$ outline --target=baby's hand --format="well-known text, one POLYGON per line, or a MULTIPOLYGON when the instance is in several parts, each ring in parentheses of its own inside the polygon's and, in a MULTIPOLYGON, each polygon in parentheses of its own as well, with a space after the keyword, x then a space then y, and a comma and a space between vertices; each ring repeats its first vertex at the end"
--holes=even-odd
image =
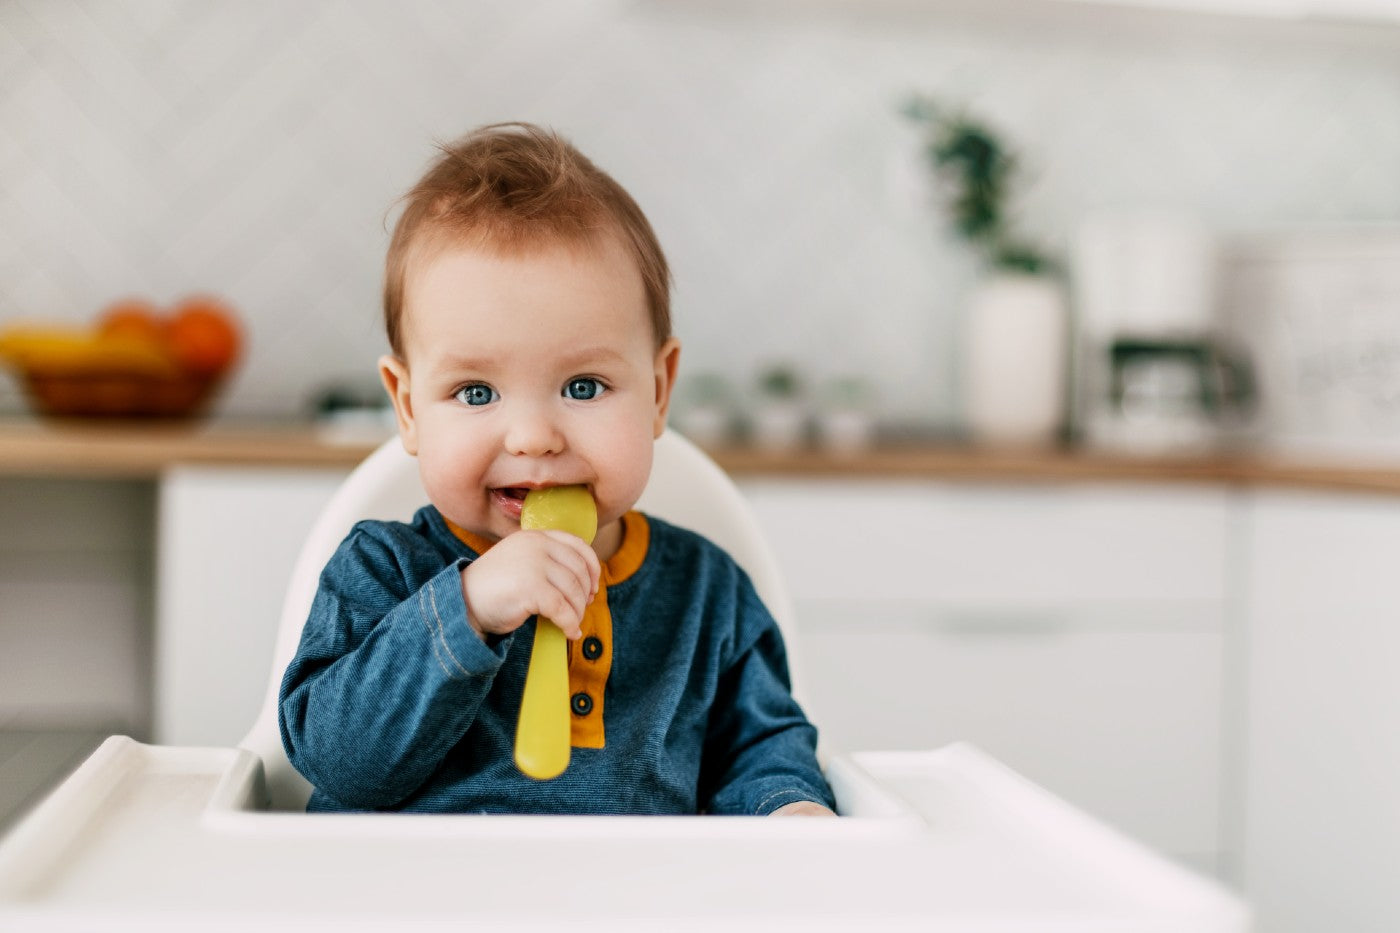
POLYGON ((778 808, 770 813, 769 816, 837 816, 834 812, 821 804, 811 801, 796 801, 778 808))
POLYGON ((462 584, 470 625, 484 638, 487 634, 506 635, 521 626, 531 615, 538 614, 552 620, 571 640, 581 637, 580 625, 586 608, 598 591, 601 569, 596 553, 577 536, 559 531, 523 530, 502 539, 462 571, 462 584))

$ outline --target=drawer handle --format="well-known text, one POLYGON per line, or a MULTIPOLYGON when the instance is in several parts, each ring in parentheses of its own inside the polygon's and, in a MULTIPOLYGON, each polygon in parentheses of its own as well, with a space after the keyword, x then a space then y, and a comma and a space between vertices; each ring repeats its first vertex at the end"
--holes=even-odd
POLYGON ((1068 619, 1062 615, 1051 613, 988 612, 984 614, 976 613, 943 614, 934 619, 934 627, 951 635, 962 637, 1024 635, 1046 636, 1063 635, 1073 627, 1068 619))

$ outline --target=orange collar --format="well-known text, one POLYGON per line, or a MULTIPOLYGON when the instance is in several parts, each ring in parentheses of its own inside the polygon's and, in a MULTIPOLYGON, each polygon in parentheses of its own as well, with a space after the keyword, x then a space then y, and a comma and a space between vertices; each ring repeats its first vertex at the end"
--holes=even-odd
MULTIPOLYGON (((627 579, 640 569, 649 548, 650 528, 644 513, 633 510, 622 516, 622 541, 614 555, 603 564, 603 577, 606 584, 617 584, 627 579)), ((445 522, 454 535, 478 555, 484 554, 494 543, 460 526, 443 516, 445 522)))

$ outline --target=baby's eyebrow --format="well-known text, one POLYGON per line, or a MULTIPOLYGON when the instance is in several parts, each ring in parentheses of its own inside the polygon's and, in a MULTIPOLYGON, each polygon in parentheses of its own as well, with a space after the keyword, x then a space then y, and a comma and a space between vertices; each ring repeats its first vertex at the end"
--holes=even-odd
POLYGON ((604 346, 584 347, 576 349, 560 357, 560 363, 566 366, 596 363, 621 362, 625 360, 624 354, 610 347, 604 346))
MULTIPOLYGON (((549 369, 581 369, 593 366, 621 363, 626 361, 626 355, 612 347, 604 345, 574 347, 549 362, 549 369)), ((501 360, 488 356, 474 356, 466 354, 449 352, 438 358, 435 365, 438 370, 455 373, 471 373, 488 376, 501 368, 501 360)))
POLYGON ((455 371, 467 371, 480 372, 491 368, 491 360, 487 358, 481 358, 455 354, 447 354, 438 360, 439 368, 455 371))

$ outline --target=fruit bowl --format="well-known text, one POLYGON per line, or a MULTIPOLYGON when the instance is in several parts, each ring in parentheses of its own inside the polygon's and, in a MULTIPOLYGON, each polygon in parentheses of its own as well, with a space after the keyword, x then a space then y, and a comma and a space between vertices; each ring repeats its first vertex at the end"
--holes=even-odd
POLYGON ((53 418, 121 418, 174 419, 193 418, 203 413, 225 380, 240 352, 241 334, 231 311, 211 298, 191 298, 166 316, 144 302, 128 301, 111 306, 92 327, 43 324, 16 325, 0 331, 0 362, 9 365, 36 414, 53 418))
POLYGON ((182 375, 160 376, 140 373, 106 372, 73 373, 30 370, 17 374, 24 393, 36 413, 51 418, 142 418, 175 419, 193 418, 204 412, 223 381, 220 376, 182 375))

